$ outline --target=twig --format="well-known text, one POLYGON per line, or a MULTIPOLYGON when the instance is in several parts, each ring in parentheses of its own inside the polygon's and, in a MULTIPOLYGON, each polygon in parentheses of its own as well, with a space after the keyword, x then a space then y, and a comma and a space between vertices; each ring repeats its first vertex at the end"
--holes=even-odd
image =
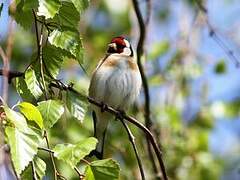
POLYGON ((224 52, 229 58, 233 60, 236 66, 236 67, 240 67, 240 63, 238 58, 235 56, 234 51, 230 49, 220 37, 215 30, 211 24, 209 20, 208 13, 208 9, 204 6, 202 2, 198 0, 194 0, 199 10, 205 15, 206 19, 206 24, 208 28, 209 32, 209 35, 215 42, 224 52))
POLYGON ((126 124, 122 118, 119 118, 121 122, 126 130, 129 137, 129 139, 133 147, 135 155, 136 156, 139 168, 142 179, 143 180, 145 180, 145 177, 143 168, 141 160, 139 156, 139 155, 135 142, 135 138, 132 133, 130 129, 127 124, 126 124))
MULTIPOLYGON (((146 34, 146 30, 144 22, 137 0, 132 0, 135 11, 138 21, 139 25, 140 35, 139 40, 137 46, 137 61, 141 76, 143 85, 145 101, 145 107, 144 105, 145 115, 145 124, 147 128, 151 131, 152 131, 152 123, 150 115, 151 114, 150 109, 150 100, 149 89, 147 79, 145 73, 143 69, 143 64, 142 66, 141 58, 144 53, 144 42, 146 34)), ((156 175, 156 177, 159 173, 157 167, 157 166, 155 163, 154 157, 149 140, 147 137, 147 145, 149 156, 154 172, 156 175)), ((150 12, 151 4, 150 0, 148 0, 148 15, 149 17, 147 18, 148 22, 150 18, 150 12)))
POLYGON ((51 150, 47 148, 42 147, 38 147, 38 149, 44 151, 54 154, 54 151, 51 150))
MULTIPOLYGON (((161 169, 163 177, 164 180, 168 180, 167 176, 163 160, 162 159, 162 154, 160 149, 155 139, 149 129, 147 128, 141 123, 132 117, 131 117, 127 115, 123 114, 122 117, 123 118, 129 122, 133 124, 142 130, 146 135, 150 141, 153 148, 155 152, 161 169)), ((86 98, 89 102, 90 103, 95 105, 99 107, 100 108, 104 108, 104 110, 118 117, 120 112, 109 106, 107 104, 106 108, 103 103, 95 101, 93 98, 87 97, 86 98)), ((66 91, 70 90, 69 91, 73 92, 82 97, 86 97, 80 93, 73 88, 72 86, 68 86, 63 83, 59 81, 59 83, 53 83, 53 82, 48 85, 51 87, 53 87, 61 89, 66 91)))
POLYGON ((37 180, 36 174, 35 171, 35 166, 33 161, 31 161, 32 173, 33 180, 37 180))
POLYGON ((47 92, 45 80, 44 76, 43 67, 44 69, 43 56, 43 34, 44 24, 41 25, 40 36, 40 40, 39 37, 37 23, 37 19, 35 11, 32 8, 32 12, 34 17, 35 27, 36 35, 38 55, 37 57, 39 58, 40 66, 40 75, 42 80, 44 93, 45 99, 47 99, 47 92))
MULTIPOLYGON (((50 156, 54 171, 54 180, 57 180, 57 177, 59 173, 58 173, 55 162, 54 163, 53 153, 51 152, 49 152, 49 156, 50 156)), ((45 139, 47 144, 47 148, 50 149, 49 141, 48 136, 46 131, 45 130, 44 137, 45 139)))
POLYGON ((83 174, 79 171, 77 167, 74 167, 74 169, 77 173, 79 177, 80 180, 83 180, 85 176, 83 175, 85 174, 83 174))
MULTIPOLYGON (((8 78, 8 83, 11 83, 11 80, 14 78, 23 76, 25 74, 23 72, 13 71, 9 71, 6 73, 3 72, 3 69, 0 69, 0 75, 4 76, 8 78)), ((0 48, 1 50, 1 46, 0 48)))

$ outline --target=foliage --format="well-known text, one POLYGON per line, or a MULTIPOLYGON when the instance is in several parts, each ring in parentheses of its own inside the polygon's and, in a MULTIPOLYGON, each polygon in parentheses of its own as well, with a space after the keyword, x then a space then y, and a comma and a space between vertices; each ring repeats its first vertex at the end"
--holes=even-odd
MULTIPOLYGON (((51 151, 59 174, 69 179, 80 179, 76 169, 88 180, 115 179, 139 179, 138 166, 126 133, 118 121, 111 121, 108 129, 104 157, 113 157, 110 159, 98 160, 87 155, 96 147, 97 140, 92 137, 93 133, 92 119, 85 96, 88 88, 90 75, 98 60, 102 58, 106 49, 106 45, 113 36, 130 34, 135 36, 137 25, 130 1, 120 1, 121 8, 110 1, 66 0, 15 0, 9 7, 9 13, 16 23, 14 35, 14 44, 11 62, 11 69, 24 72, 24 76, 15 78, 9 92, 10 96, 9 104, 15 104, 12 109, 6 103, 2 106, 6 115, 5 119, 0 124, 4 129, 6 142, 10 147, 12 162, 18 176, 22 179, 54 179, 53 163, 47 151, 51 151), (82 97, 72 91, 54 88, 51 83, 57 83, 65 82, 82 94, 82 97), (36 26, 38 30, 38 44, 35 30, 36 26), (50 146, 45 143, 47 136, 50 146), (22 99, 16 104, 18 96, 22 99), (39 47, 42 35, 42 42, 39 47)), ((180 3, 192 11, 194 19, 199 22, 186 26, 188 13, 182 13, 181 17, 175 17, 176 12, 171 9, 179 9, 179 3, 159 3, 153 0, 153 22, 150 22, 147 36, 149 38, 145 45, 146 55, 145 69, 150 90, 151 104, 151 116, 156 138, 162 146, 163 156, 169 178, 182 180, 189 179, 220 179, 223 173, 223 169, 227 167, 226 162, 231 162, 231 158, 223 158, 212 153, 210 143, 212 134, 222 112, 224 112, 225 117, 232 119, 239 115, 239 100, 232 102, 220 103, 223 110, 214 111, 216 105, 207 97, 212 92, 204 74, 206 66, 216 76, 221 78, 231 71, 225 56, 217 55, 215 64, 212 54, 204 54, 203 50, 216 48, 211 44, 211 48, 203 48, 195 42, 191 43, 191 36, 196 40, 195 24, 203 24, 202 19, 197 16, 198 11, 193 0, 187 0, 180 3), (173 30, 179 29, 176 37, 171 34, 173 30), (182 20, 175 22, 169 20, 173 18, 182 20), (191 106, 192 99, 198 102, 191 106), (164 32, 160 36, 157 32, 164 32), (189 31, 188 26, 193 26, 189 31), (151 26, 157 24, 157 27, 151 26)), ((151 163, 149 159, 144 135, 136 129, 131 126, 143 164, 147 179, 154 179, 155 175, 152 170, 151 163)), ((144 104, 141 96, 135 106, 129 109, 129 113, 143 123, 144 116, 144 104)), ((8 4, 0 2, 0 18, 3 18, 4 9, 8 4)), ((5 48, 7 40, 3 40, 0 45, 5 48)), ((141 7, 146 4, 139 1, 141 7)), ((230 148, 239 152, 237 148, 230 148)), ((145 12, 145 7, 140 9, 145 12)), ((221 85, 220 89, 225 89, 221 85)))
MULTIPOLYGON (((18 24, 27 30, 36 25, 38 36, 44 36, 48 32, 47 42, 37 39, 37 53, 33 52, 30 64, 24 71, 24 77, 16 78, 15 85, 16 90, 24 101, 16 105, 20 111, 15 111, 4 104, 3 108, 6 115, 4 129, 6 136, 6 141, 9 145, 14 168, 18 176, 22 179, 42 179, 46 174, 47 164, 38 151, 42 146, 44 138, 48 141, 47 132, 51 130, 67 110, 71 114, 73 118, 82 121, 86 112, 86 99, 71 92, 65 92, 65 98, 56 99, 56 93, 50 86, 51 82, 55 82, 59 72, 61 69, 64 61, 75 60, 81 64, 83 63, 83 49, 78 27, 80 16, 89 4, 88 0, 79 1, 73 0, 26 0, 15 0, 10 7, 10 12, 12 16, 18 24)), ((73 171, 79 162, 93 150, 95 149, 97 143, 96 139, 92 137, 88 138, 87 137, 74 144, 58 144, 51 150, 56 158, 69 164, 73 171)), ((105 161, 93 161, 90 166, 85 170, 87 174, 89 167, 93 167, 93 174, 97 173, 100 176, 113 177, 118 178, 119 174, 119 168, 111 158, 105 161)), ((1 11, 3 5, 1 3, 1 11)))

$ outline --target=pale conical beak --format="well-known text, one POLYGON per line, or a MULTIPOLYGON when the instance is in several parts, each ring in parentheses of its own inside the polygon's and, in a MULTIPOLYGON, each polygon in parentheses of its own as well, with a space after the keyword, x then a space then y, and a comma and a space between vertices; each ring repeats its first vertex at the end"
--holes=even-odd
POLYGON ((112 43, 108 44, 108 47, 114 49, 116 51, 117 51, 117 47, 116 43, 112 43))

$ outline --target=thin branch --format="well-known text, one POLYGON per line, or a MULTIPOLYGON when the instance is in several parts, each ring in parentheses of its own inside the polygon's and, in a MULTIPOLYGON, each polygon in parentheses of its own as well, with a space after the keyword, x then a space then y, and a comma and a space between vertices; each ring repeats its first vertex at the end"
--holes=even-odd
POLYGON ((206 24, 208 28, 209 32, 209 35, 215 42, 224 52, 231 60, 233 60, 236 66, 236 67, 240 67, 240 63, 239 59, 235 56, 234 51, 229 48, 226 44, 220 37, 217 33, 216 31, 211 24, 209 20, 208 14, 208 10, 200 0, 194 0, 199 10, 205 15, 206 19, 206 24))
MULTIPOLYGON (((4 73, 3 69, 0 69, 0 75, 7 77, 8 77, 8 83, 11 83, 11 80, 14 78, 19 77, 21 77, 25 74, 23 72, 15 71, 8 71, 6 75, 6 73, 4 73)), ((1 50, 1 46, 0 48, 1 50)))
MULTIPOLYGON (((40 40, 39 37, 37 23, 37 19, 36 14, 34 10, 32 10, 33 15, 34 17, 35 27, 36 35, 38 55, 37 60, 39 57, 40 67, 40 75, 42 80, 44 93, 45 99, 47 99, 47 92, 45 80, 44 76, 43 67, 44 69, 43 54, 43 34, 44 24, 41 25, 40 36, 40 40)), ((45 23, 45 20, 44 21, 45 23)))
MULTIPOLYGON (((145 100, 145 104, 144 108, 145 112, 145 124, 147 128, 151 131, 152 131, 152 121, 150 115, 151 114, 150 109, 150 97, 148 84, 147 80, 143 67, 141 60, 142 55, 143 57, 144 51, 144 43, 146 34, 146 30, 143 18, 138 4, 137 0, 132 0, 134 8, 138 21, 140 33, 140 35, 137 47, 137 61, 141 76, 143 85, 144 94, 145 100)), ((147 147, 149 155, 154 172, 156 176, 159 174, 157 167, 151 147, 148 137, 147 140, 147 147)), ((148 11, 147 24, 149 23, 151 11, 151 2, 152 1, 148 0, 148 11)))
POLYGON ((33 180, 37 180, 36 174, 35 171, 35 166, 33 161, 31 161, 32 174, 33 180))
POLYGON ((80 180, 83 180, 85 176, 83 175, 85 174, 83 174, 79 171, 77 167, 74 167, 74 169, 77 173, 79 177, 80 180))
POLYGON ((38 150, 40 150, 48 152, 54 154, 54 153, 55 152, 50 149, 42 147, 38 147, 38 150))
MULTIPOLYGON (((49 152, 49 155, 53 166, 54 172, 54 180, 57 180, 57 177, 59 173, 58 173, 55 162, 53 157, 53 153, 51 152, 49 152)), ((47 148, 50 149, 50 146, 48 136, 46 131, 45 130, 44 137, 45 139, 47 144, 47 148)))
POLYGON ((135 142, 135 138, 132 133, 130 129, 127 124, 126 124, 122 118, 119 118, 121 122, 126 130, 129 137, 129 141, 130 141, 133 147, 135 155, 136 156, 139 168, 142 179, 143 180, 145 180, 146 179, 144 173, 144 172, 141 160, 139 156, 139 155, 135 142))
MULTIPOLYGON (((122 118, 123 118, 132 124, 133 124, 142 130, 145 134, 151 143, 152 146, 156 154, 161 170, 163 177, 164 180, 166 180, 168 179, 165 168, 164 163, 162 157, 162 153, 155 139, 149 129, 147 128, 141 123, 134 118, 124 114, 123 113, 122 118)), ((90 103, 95 105, 116 116, 117 118, 121 112, 120 112, 109 106, 105 106, 103 103, 95 101, 93 98, 87 97, 86 98, 89 102, 90 103)), ((58 83, 53 83, 53 82, 48 86, 58 88, 62 90, 69 91, 73 92, 82 97, 84 97, 84 95, 83 95, 77 91, 71 86, 68 86, 63 83, 59 81, 58 83)))

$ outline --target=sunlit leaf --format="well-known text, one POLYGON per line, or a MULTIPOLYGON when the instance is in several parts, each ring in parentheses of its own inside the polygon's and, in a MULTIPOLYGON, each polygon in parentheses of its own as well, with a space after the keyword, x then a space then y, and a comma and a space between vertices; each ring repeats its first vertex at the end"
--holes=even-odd
POLYGON ((50 35, 48 39, 51 44, 55 46, 65 50, 69 52, 80 62, 82 61, 83 57, 83 49, 82 44, 80 38, 80 36, 78 32, 66 31, 61 31, 57 29, 50 34, 50 35))
POLYGON ((37 100, 43 93, 40 87, 40 83, 38 81, 36 77, 35 71, 33 69, 29 68, 25 73, 25 81, 29 90, 34 96, 37 100))
POLYGON ((28 180, 33 178, 34 175, 35 180, 42 180, 44 175, 45 175, 46 168, 46 164, 43 160, 36 156, 35 156, 32 162, 24 171, 21 175, 21 179, 24 180, 28 180), (34 173, 33 171, 34 169, 34 173))
POLYGON ((29 131, 26 133, 23 132, 16 128, 10 127, 6 127, 5 132, 7 136, 8 142, 8 143, 10 146, 11 157, 13 162, 14 167, 18 175, 22 174, 21 173, 33 158, 36 153, 37 153, 39 143, 40 143, 36 133, 34 133, 34 131, 27 130, 29 131))
POLYGON ((39 0, 39 2, 38 13, 36 13, 40 16, 44 16, 47 18, 45 19, 52 18, 53 18, 57 12, 58 12, 61 5, 60 1, 58 0, 39 0))
POLYGON ((24 101, 26 101, 31 102, 35 100, 34 96, 32 94, 28 88, 26 83, 23 77, 19 77, 17 78, 16 79, 16 84, 15 82, 16 89, 18 93, 24 101))
POLYGON ((59 12, 57 13, 53 19, 54 22, 58 24, 61 28, 61 29, 65 29, 78 32, 78 26, 80 18, 80 14, 79 13, 72 2, 70 1, 72 0, 63 0, 61 1, 62 5, 60 8, 59 12))
POLYGON ((65 161, 66 162, 73 167, 83 158, 87 155, 93 150, 95 149, 97 143, 97 139, 92 137, 91 137, 81 141, 74 145, 72 144, 57 144, 53 150, 54 152, 54 156, 61 160, 65 161))
POLYGON ((8 120, 12 123, 13 123, 15 127, 24 132, 28 132, 28 129, 30 128, 28 128, 26 120, 24 116, 18 112, 15 111, 11 109, 6 105, 3 106, 4 111, 6 114, 7 120, 8 120))
POLYGON ((86 170, 85 171, 85 179, 88 180, 102 180, 100 179, 109 180, 115 180, 119 179, 119 174, 120 168, 119 166, 114 160, 110 159, 103 159, 105 160, 100 160, 91 162, 91 164, 87 166, 86 170))
POLYGON ((43 101, 39 103, 38 104, 38 110, 40 111, 43 118, 43 122, 44 126, 46 129, 50 129, 60 118, 62 115, 64 111, 64 109, 63 105, 60 101, 54 100, 46 100, 48 101, 43 101))
POLYGON ((66 102, 67 106, 68 109, 71 115, 75 118, 81 121, 82 122, 84 118, 87 106, 86 99, 83 99, 85 98, 79 96, 72 92, 68 91, 67 94, 66 102))
POLYGON ((47 65, 47 67, 46 67, 53 77, 56 78, 62 65, 64 59, 67 55, 59 48, 55 47, 51 45, 48 45, 43 48, 43 56, 44 60, 47 65))
POLYGON ((23 102, 18 105, 18 106, 20 110, 24 115, 27 119, 28 120, 30 120, 36 122, 36 123, 41 129, 43 126, 43 120, 41 115, 39 111, 35 106, 30 103, 26 102, 23 102))
POLYGON ((10 14, 15 17, 16 22, 26 29, 30 28, 31 27, 33 22, 34 22, 32 9, 34 9, 38 7, 38 1, 36 0, 20 0, 18 1, 16 0, 10 5, 9 10, 10 14), (15 7, 16 5, 16 9, 15 7))

